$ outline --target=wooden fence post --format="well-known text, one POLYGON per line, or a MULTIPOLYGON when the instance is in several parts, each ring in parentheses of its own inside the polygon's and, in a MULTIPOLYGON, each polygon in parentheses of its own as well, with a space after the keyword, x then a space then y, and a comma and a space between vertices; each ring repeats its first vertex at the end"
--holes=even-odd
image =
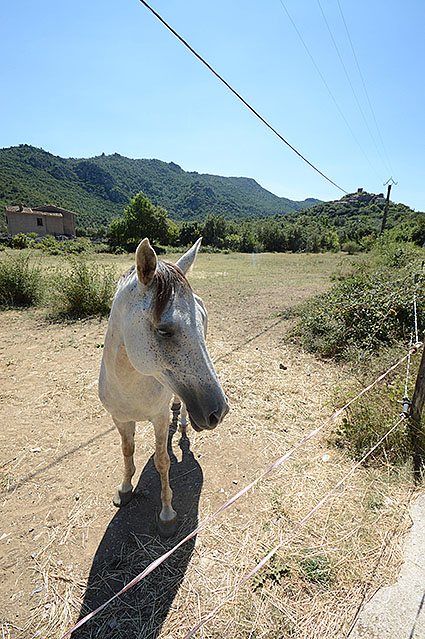
POLYGON ((415 387, 412 400, 409 423, 414 467, 414 471, 416 479, 420 479, 421 473, 425 468, 425 428, 421 424, 422 414, 425 401, 425 347, 424 347, 416 381, 415 387))

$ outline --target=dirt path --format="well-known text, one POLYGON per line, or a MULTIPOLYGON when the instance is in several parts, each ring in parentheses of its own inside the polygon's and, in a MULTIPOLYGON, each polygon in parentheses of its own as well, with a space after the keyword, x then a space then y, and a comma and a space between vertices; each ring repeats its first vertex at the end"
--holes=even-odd
MULTIPOLYGON (((121 461, 119 438, 97 398, 97 378, 106 323, 92 320, 71 324, 47 324, 41 311, 7 311, 1 315, 0 342, 2 453, 0 464, 2 521, 0 544, 2 614, 6 636, 58 638, 78 619, 87 584, 96 594, 84 600, 88 609, 111 593, 167 546, 155 537, 155 519, 159 501, 159 485, 152 467, 153 439, 150 424, 138 424, 136 464, 143 475, 135 501, 117 514, 111 500, 120 475, 121 461), (108 569, 108 583, 102 570, 108 569)), ((210 312, 210 350, 233 410, 222 427, 208 434, 191 432, 185 446, 174 436, 172 476, 181 522, 180 535, 223 503, 225 499, 263 470, 329 412, 333 389, 344 380, 342 369, 318 361, 281 340, 288 326, 276 316, 276 311, 323 286, 327 273, 301 290, 272 272, 259 292, 254 292, 247 273, 237 281, 218 271, 213 279, 201 268, 192 277, 193 287, 202 294, 210 312)), ((179 576, 168 584, 169 599, 134 613, 135 602, 129 603, 133 620, 141 634, 128 630, 128 612, 122 618, 119 606, 78 637, 182 637, 204 610, 209 611, 255 559, 259 560, 278 533, 308 507, 332 479, 327 470, 337 471, 349 463, 342 453, 327 448, 323 438, 279 473, 277 485, 269 481, 202 536, 180 557, 179 576)), ((337 596, 304 580, 300 571, 279 595, 279 605, 273 602, 280 581, 271 579, 267 607, 258 593, 240 600, 239 610, 213 624, 205 637, 249 637, 249 630, 263 619, 272 628, 297 628, 298 634, 264 635, 311 637, 337 636, 334 629, 342 620, 330 621, 330 609, 349 618, 351 609, 345 598, 361 591, 365 577, 358 566, 394 524, 399 507, 406 501, 406 491, 376 473, 335 499, 318 527, 310 526, 296 541, 292 555, 311 554, 313 547, 331 556, 337 539, 352 539, 341 555, 352 558, 357 581, 340 585, 337 596), (369 490, 372 479, 392 497, 380 512, 352 513, 330 525, 330 512, 344 512, 346 496, 369 490), (384 528, 363 548, 358 547, 369 525, 379 519, 384 528), (316 609, 314 624, 299 603, 310 595, 316 609)), ((338 558, 339 574, 347 569, 343 559, 338 558)), ((166 568, 158 579, 170 579, 166 568)), ((150 589, 162 586, 151 580, 150 589)))

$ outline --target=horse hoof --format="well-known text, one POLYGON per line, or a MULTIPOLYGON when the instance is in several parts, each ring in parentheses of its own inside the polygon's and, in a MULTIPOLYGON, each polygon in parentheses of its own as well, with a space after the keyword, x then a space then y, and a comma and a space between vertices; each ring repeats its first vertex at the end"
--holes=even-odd
POLYGON ((173 519, 165 521, 161 520, 161 518, 158 519, 158 529, 159 533, 162 538, 166 538, 170 537, 174 535, 177 529, 177 514, 173 519))
POLYGON ((122 492, 118 489, 115 494, 113 499, 113 503, 116 507, 120 508, 120 507, 124 506, 130 502, 134 495, 132 490, 126 492, 122 492))
POLYGON ((172 407, 171 405, 171 410, 174 412, 180 411, 181 407, 181 403, 179 402, 173 402, 172 407))

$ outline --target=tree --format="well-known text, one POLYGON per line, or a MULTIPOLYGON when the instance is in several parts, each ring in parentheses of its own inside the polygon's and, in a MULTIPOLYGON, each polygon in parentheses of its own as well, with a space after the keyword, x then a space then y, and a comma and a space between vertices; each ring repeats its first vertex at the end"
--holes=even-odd
POLYGON ((162 207, 158 207, 152 204, 148 198, 141 192, 130 201, 129 205, 125 211, 123 218, 117 218, 112 221, 109 228, 108 237, 109 243, 113 248, 120 247, 130 252, 134 252, 141 239, 148 237, 152 243, 168 244, 170 237, 173 233, 174 229, 170 229, 170 223, 167 217, 167 212, 162 207))
POLYGON ((192 245, 200 236, 201 238, 202 232, 199 223, 196 221, 192 222, 183 222, 179 229, 179 242, 181 246, 192 245))
POLYGON ((224 245, 225 239, 227 232, 227 224, 224 216, 220 215, 218 216, 209 214, 204 222, 202 233, 204 246, 213 246, 221 249, 224 245))

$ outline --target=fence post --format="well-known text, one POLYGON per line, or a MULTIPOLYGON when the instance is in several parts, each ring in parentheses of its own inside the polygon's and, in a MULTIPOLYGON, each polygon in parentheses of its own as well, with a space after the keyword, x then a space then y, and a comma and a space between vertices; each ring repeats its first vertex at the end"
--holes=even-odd
POLYGON ((424 348, 421 359, 412 400, 410 415, 409 425, 414 467, 414 471, 416 479, 420 479, 421 473, 425 468, 425 429, 421 424, 422 414, 425 401, 425 348, 424 348))

